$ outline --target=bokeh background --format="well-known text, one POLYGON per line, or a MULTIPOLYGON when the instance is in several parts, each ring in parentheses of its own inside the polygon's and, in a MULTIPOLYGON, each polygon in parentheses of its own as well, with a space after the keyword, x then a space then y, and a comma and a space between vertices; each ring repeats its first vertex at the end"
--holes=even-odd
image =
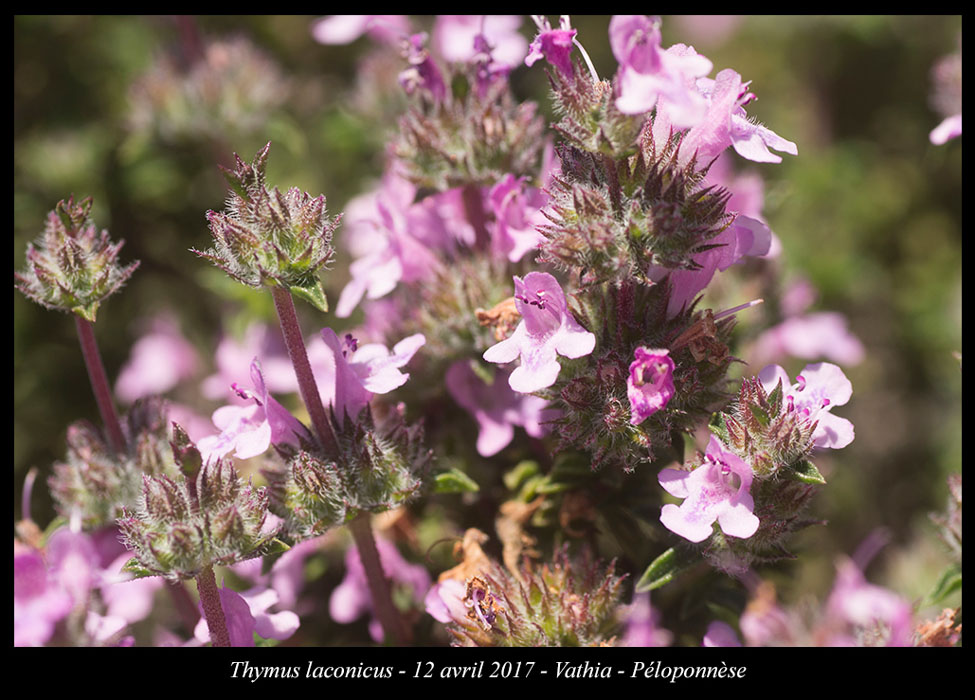
MULTIPOLYGON (((740 162, 742 170, 759 172, 765 182, 765 217, 784 245, 779 271, 783 286, 805 277, 819 294, 811 310, 841 311, 867 351, 859 365, 845 368, 855 388, 852 402, 838 412, 857 426, 853 445, 817 462, 830 484, 814 502, 814 514, 830 524, 805 531, 796 544, 800 562, 780 572, 819 596, 830 590, 835 555, 852 552, 877 527, 887 528, 893 541, 873 562, 867 576, 913 599, 926 595, 948 559, 927 516, 947 503, 946 476, 961 470, 961 139, 933 147, 927 133, 942 120, 932 103, 932 68, 942 57, 960 50, 961 16, 752 16, 727 18, 663 17, 664 45, 690 43, 720 68, 735 67, 760 98, 747 109, 758 119, 798 145, 799 155, 774 166, 740 162)), ((14 18, 14 269, 23 268, 25 247, 42 229, 46 214, 61 198, 92 195, 97 226, 126 241, 121 260, 143 263, 125 290, 101 307, 96 329, 108 375, 114 378, 150 319, 169 311, 206 361, 221 334, 257 318, 274 319, 269 297, 240 287, 188 251, 210 243, 204 212, 222 207, 226 186, 215 165, 231 165, 233 151, 248 159, 269 140, 273 142, 268 181, 326 195, 333 214, 380 176, 385 139, 403 102, 391 84, 400 64, 375 57, 366 37, 346 46, 321 46, 310 36, 311 16, 19 16, 14 18), (224 43, 215 60, 227 82, 198 84, 195 104, 179 97, 179 74, 215 39, 224 43), (367 61, 372 80, 359 79, 358 68, 367 61)), ((26 471, 36 465, 43 479, 64 454, 66 426, 79 418, 98 420, 71 319, 33 304, 14 291, 14 518, 21 517, 20 494, 26 471)), ((607 36, 608 17, 584 16, 572 20, 601 77, 616 72, 607 36)), ((517 93, 549 109, 544 71, 521 68, 512 77, 517 93)), ((43 486, 33 496, 33 518, 43 526, 55 515, 43 486)), ((324 279, 333 304, 346 279, 341 254, 334 274, 324 279)), ((323 325, 307 305, 300 305, 307 329, 323 325)), ((786 364, 793 376, 806 362, 797 359, 786 364)), ((534 29, 527 17, 522 29, 529 39, 534 29)))

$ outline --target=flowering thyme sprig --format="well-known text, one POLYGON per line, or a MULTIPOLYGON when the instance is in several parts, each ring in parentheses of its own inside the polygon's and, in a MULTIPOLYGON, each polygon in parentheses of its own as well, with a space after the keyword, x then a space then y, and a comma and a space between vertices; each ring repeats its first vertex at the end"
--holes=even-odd
POLYGON ((139 265, 138 260, 126 266, 119 265, 118 255, 125 241, 112 242, 107 231, 98 232, 90 217, 93 201, 89 196, 77 203, 71 198, 59 202, 48 216, 44 231, 27 249, 27 267, 23 272, 14 274, 17 288, 30 299, 47 308, 74 313, 88 322, 94 322, 99 305, 122 287, 139 265))
POLYGON ((206 251, 193 250, 243 284, 253 287, 280 287, 288 289, 323 311, 329 307, 318 274, 331 260, 334 252, 330 242, 339 220, 327 217, 325 195, 313 197, 294 187, 283 193, 276 188, 269 190, 264 179, 270 142, 255 155, 253 163, 246 163, 235 154, 236 165, 234 170, 220 168, 231 187, 225 213, 209 211, 207 217, 216 246, 206 251))

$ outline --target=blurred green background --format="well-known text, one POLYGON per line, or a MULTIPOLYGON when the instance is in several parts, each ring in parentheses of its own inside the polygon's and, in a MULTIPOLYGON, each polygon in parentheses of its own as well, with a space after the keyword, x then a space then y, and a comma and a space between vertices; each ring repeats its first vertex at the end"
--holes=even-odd
MULTIPOLYGON (((961 16, 751 16, 723 21, 663 17, 664 45, 691 43, 720 69, 736 68, 759 97, 747 110, 800 148, 780 165, 740 164, 761 173, 766 183, 764 215, 784 244, 784 280, 806 276, 820 293, 813 310, 840 310, 867 349, 864 362, 847 370, 855 389, 852 403, 837 412, 855 423, 857 438, 850 447, 817 462, 830 483, 814 503, 814 514, 830 524, 806 531, 795 546, 804 556, 790 575, 802 577, 805 590, 828 591, 834 555, 851 552, 876 526, 890 529, 895 542, 876 561, 868 575, 913 598, 925 594, 946 560, 926 515, 947 502, 946 476, 961 469, 961 348, 961 139, 932 147, 927 134, 942 118, 931 106, 932 66, 960 46, 961 16)), ((269 182, 326 194, 333 215, 381 173, 385 138, 402 103, 389 82, 400 66, 374 54, 375 44, 365 37, 347 46, 320 46, 310 36, 311 16, 17 16, 14 21, 14 269, 23 268, 25 245, 42 230, 45 216, 61 198, 93 196, 95 223, 126 242, 121 261, 143 261, 128 287, 101 307, 95 328, 109 376, 115 378, 146 321, 162 310, 172 310, 204 358, 211 358, 221 332, 256 316, 274 317, 269 298, 232 284, 187 249, 210 245, 205 211, 222 208, 226 186, 215 165, 231 165, 233 151, 248 159, 270 139, 269 182), (199 105, 179 101, 179 72, 212 40, 224 41, 227 84, 199 84, 199 105), (373 80, 357 79, 357 65, 370 60, 373 80)), ((53 461, 63 458, 65 427, 76 418, 98 419, 70 317, 33 305, 14 291, 14 512, 20 518, 20 489, 30 466, 46 477, 53 461)), ((584 16, 572 20, 601 77, 616 72, 607 34, 608 17, 584 16)), ((517 93, 549 108, 544 71, 519 68, 512 77, 517 93)), ((336 273, 324 279, 333 304, 346 278, 340 227, 336 273)), ((54 514, 45 487, 33 494, 33 518, 43 526, 54 514)), ((787 367, 793 376, 805 363, 797 360, 787 367)), ((416 25, 430 27, 433 18, 417 17, 416 25)), ((522 29, 529 39, 534 31, 527 17, 522 29)))

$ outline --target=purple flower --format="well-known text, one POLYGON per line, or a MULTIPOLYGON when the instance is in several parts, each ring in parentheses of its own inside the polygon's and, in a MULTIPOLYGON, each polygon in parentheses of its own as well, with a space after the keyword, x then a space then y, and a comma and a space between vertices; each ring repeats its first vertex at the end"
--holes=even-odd
POLYGON ((912 608, 910 604, 889 590, 867 583, 860 568, 850 559, 841 559, 833 589, 826 604, 826 612, 829 619, 825 629, 834 630, 827 640, 830 646, 858 646, 861 641, 856 634, 882 631, 886 636, 886 646, 912 646, 912 608))
POLYGON ((509 173, 490 190, 490 204, 495 216, 496 223, 492 244, 493 251, 498 258, 517 262, 527 253, 536 249, 543 238, 535 227, 540 224, 544 224, 547 220, 541 212, 548 199, 541 190, 525 186, 526 177, 516 178, 509 173))
POLYGON ((797 411, 810 422, 816 422, 817 426, 813 434, 814 447, 838 449, 849 445, 854 440, 854 426, 849 420, 830 414, 832 407, 845 405, 852 395, 852 385, 839 366, 829 363, 821 362, 808 365, 796 378, 796 384, 790 384, 787 372, 778 365, 767 366, 758 375, 766 392, 770 393, 781 381, 783 390, 783 401, 786 411, 797 411))
POLYGON ((653 350, 639 346, 635 351, 635 360, 630 364, 627 390, 631 412, 631 424, 637 425, 653 414, 665 407, 674 394, 675 389, 673 380, 674 362, 669 356, 669 349, 653 350))
POLYGON ((234 383, 243 374, 250 371, 251 362, 255 357, 260 358, 262 374, 269 391, 295 394, 298 390, 297 379, 279 328, 262 323, 252 323, 246 329, 240 341, 229 335, 224 335, 218 344, 214 356, 217 372, 203 380, 202 392, 205 397, 212 400, 222 399, 226 393, 226 387, 234 383))
POLYGON ((510 69, 521 63, 528 51, 528 42, 518 30, 523 20, 517 15, 437 15, 432 34, 432 45, 443 59, 450 62, 471 62, 481 51, 475 47, 476 37, 482 37, 491 48, 492 59, 502 66, 510 69))
POLYGON ((659 19, 640 15, 617 15, 610 20, 609 33, 613 53, 620 65, 618 76, 619 95, 616 101, 617 108, 625 114, 641 114, 658 106, 658 111, 667 111, 669 122, 676 128, 687 128, 699 122, 707 111, 707 101, 695 87, 694 79, 708 75, 713 67, 711 61, 681 44, 665 51, 661 47, 659 19))
POLYGON ((574 69, 570 54, 577 31, 571 28, 568 15, 561 15, 559 29, 553 30, 547 18, 534 14, 532 18, 538 29, 538 33, 530 45, 528 54, 524 61, 527 66, 531 66, 542 58, 561 71, 565 78, 571 80, 574 75, 574 69))
POLYGON ((706 450, 705 462, 691 472, 669 468, 661 471, 658 478, 664 489, 672 495, 685 499, 681 505, 667 504, 662 507, 660 520, 671 531, 693 542, 702 542, 712 534, 712 525, 716 520, 726 535, 742 538, 751 537, 758 530, 759 520, 754 514, 754 501, 749 491, 753 478, 752 468, 735 454, 728 451, 713 434, 706 450))
POLYGON ((216 410, 212 416, 213 424, 221 430, 220 434, 201 439, 197 445, 205 461, 221 457, 234 450, 236 458, 245 459, 263 454, 272 444, 284 443, 299 446, 299 438, 310 440, 311 436, 307 428, 269 394, 261 370, 260 362, 255 357, 251 364, 251 379, 255 392, 241 390, 236 383, 231 386, 240 398, 253 401, 252 406, 225 406, 216 410))
POLYGON ((452 364, 446 374, 446 384, 448 391, 455 401, 473 415, 479 426, 479 432, 476 444, 477 451, 481 456, 488 457, 495 455, 510 443, 514 435, 514 426, 522 426, 529 435, 538 438, 545 433, 544 422, 553 418, 558 412, 553 409, 547 409, 548 401, 534 396, 515 393, 508 384, 508 372, 500 369, 496 372, 492 384, 487 384, 476 375, 469 362, 461 360, 452 364))
POLYGON ((548 273, 530 272, 523 279, 514 276, 516 308, 523 318, 511 336, 488 349, 483 355, 485 361, 504 364, 520 356, 522 364, 514 370, 508 379, 510 387, 520 393, 532 393, 553 385, 561 368, 556 358, 559 354, 569 358, 578 358, 590 354, 595 346, 595 336, 583 328, 568 311, 565 296, 556 279, 548 273))
MULTIPOLYGON (((373 603, 364 569, 356 548, 352 546, 345 555, 346 576, 329 598, 329 613, 335 621, 344 624, 352 623, 365 612, 373 613, 373 603)), ((421 565, 408 563, 400 554, 395 545, 381 538, 377 538, 376 543, 384 573, 392 582, 401 584, 409 588, 413 597, 418 603, 422 603, 424 594, 430 587, 430 579, 426 568, 421 565)), ((384 636, 381 624, 374 614, 369 625, 369 632, 374 641, 381 642, 384 636)))
POLYGON ((42 646, 50 640, 59 621, 68 615, 73 605, 71 595, 61 586, 57 577, 50 574, 41 553, 15 541, 14 546, 14 646, 42 646))
POLYGON ((859 339, 849 331, 845 317, 838 312, 819 312, 790 318, 764 332, 755 342, 752 352, 761 361, 772 361, 789 356, 808 360, 822 357, 844 365, 855 365, 862 361, 865 351, 859 339))
POLYGON ((410 67, 401 72, 398 79, 401 85, 408 94, 412 94, 418 90, 423 90, 429 93, 435 102, 440 102, 445 99, 447 92, 447 87, 440 70, 425 47, 427 35, 424 31, 413 35, 404 41, 404 55, 410 67))
POLYGON ((703 639, 702 646, 707 647, 741 647, 742 645, 733 629, 726 623, 718 621, 710 623, 703 639))
POLYGON ((403 15, 334 15, 317 20, 312 26, 311 32, 314 39, 320 43, 330 45, 351 43, 367 32, 375 40, 385 43, 393 43, 410 32, 409 20, 403 15))
POLYGON ((652 608, 650 600, 650 593, 636 595, 633 603, 626 608, 623 635, 620 642, 623 647, 667 647, 673 642, 673 633, 658 626, 660 614, 652 608))
POLYGON ((154 318, 149 332, 141 337, 133 346, 128 360, 121 370, 115 386, 115 393, 123 401, 130 403, 144 396, 162 394, 171 389, 180 381, 193 375, 197 369, 198 357, 195 349, 180 333, 176 322, 168 316, 154 318))
POLYGON ((375 343, 360 346, 349 333, 340 341, 334 330, 325 327, 320 333, 325 348, 318 347, 313 368, 322 398, 333 406, 337 420, 343 425, 346 414, 354 419, 375 394, 385 394, 403 385, 410 376, 400 371, 426 341, 422 334, 415 334, 402 340, 394 346, 392 352, 383 345, 375 343))
MULTIPOLYGON (((667 311, 669 316, 674 317, 690 304, 697 295, 707 287, 716 272, 725 270, 746 256, 761 256, 768 252, 771 239, 771 233, 767 226, 759 220, 739 214, 731 225, 714 238, 709 241, 710 245, 716 246, 696 255, 694 259, 700 268, 693 270, 682 269, 669 271, 671 290, 667 311)), ((666 271, 661 269, 650 273, 661 278, 666 271)))
POLYGON ((439 622, 446 624, 456 621, 465 621, 469 608, 465 605, 466 587, 464 583, 451 577, 432 585, 424 598, 424 605, 427 612, 439 622))
POLYGON ((707 113, 700 122, 687 131, 681 143, 680 160, 685 164, 695 157, 699 165, 707 163, 731 145, 742 157, 758 162, 781 162, 781 157, 772 153, 769 148, 794 155, 798 153, 796 145, 761 125, 748 119, 743 106, 755 96, 747 90, 747 83, 743 84, 740 74, 730 68, 717 73, 716 79, 698 78, 697 87, 709 102, 707 113))
MULTIPOLYGON (((256 625, 256 621, 246 601, 236 592, 227 588, 225 584, 218 591, 221 606, 224 614, 227 630, 230 640, 230 647, 251 647, 255 646, 253 635, 256 625)), ((203 610, 202 603, 198 603, 201 616, 194 631, 194 638, 202 644, 208 643, 210 639, 210 631, 203 610)))

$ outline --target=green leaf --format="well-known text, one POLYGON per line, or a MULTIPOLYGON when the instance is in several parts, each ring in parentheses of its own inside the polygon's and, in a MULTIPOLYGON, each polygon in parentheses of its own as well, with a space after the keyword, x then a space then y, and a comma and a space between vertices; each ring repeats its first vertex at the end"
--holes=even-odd
POLYGON ((956 590, 961 590, 962 584, 962 573, 959 564, 952 564, 944 571, 932 591, 928 596, 926 605, 934 605, 940 603, 956 590))
POLYGON ((712 415, 709 425, 711 431, 723 444, 727 445, 731 444, 730 438, 725 421, 725 417, 723 413, 717 413, 712 415))
POLYGON ((791 470, 792 477, 803 483, 814 485, 826 485, 826 480, 813 463, 807 460, 801 460, 792 465, 791 470))
POLYGON ((503 482, 510 492, 517 491, 520 486, 529 478, 540 473, 540 468, 537 462, 530 460, 525 460, 520 462, 512 469, 503 475, 503 482))
POLYGON ((261 575, 269 573, 275 562, 287 551, 291 548, 288 544, 277 538, 273 538, 267 548, 262 558, 261 575))
POLYGON ((327 298, 323 287, 320 280, 316 279, 310 286, 294 286, 290 287, 290 291, 297 296, 311 304, 323 313, 327 313, 329 308, 327 298))
POLYGON ((450 493, 473 492, 479 491, 479 485, 467 475, 456 468, 453 468, 448 471, 437 474, 434 478, 434 487, 433 489, 435 493, 450 493))
POLYGON ((160 575, 144 567, 137 559, 133 557, 122 567, 122 571, 133 575, 137 579, 155 576, 160 575))
POLYGON ((635 588, 636 592, 641 593, 659 588, 673 580, 677 574, 689 567, 697 561, 697 557, 689 550, 684 549, 670 548, 659 556, 649 565, 637 583, 635 588))
POLYGON ((748 404, 748 407, 751 413, 756 419, 762 427, 768 427, 770 420, 769 415, 760 407, 753 404, 748 404))

